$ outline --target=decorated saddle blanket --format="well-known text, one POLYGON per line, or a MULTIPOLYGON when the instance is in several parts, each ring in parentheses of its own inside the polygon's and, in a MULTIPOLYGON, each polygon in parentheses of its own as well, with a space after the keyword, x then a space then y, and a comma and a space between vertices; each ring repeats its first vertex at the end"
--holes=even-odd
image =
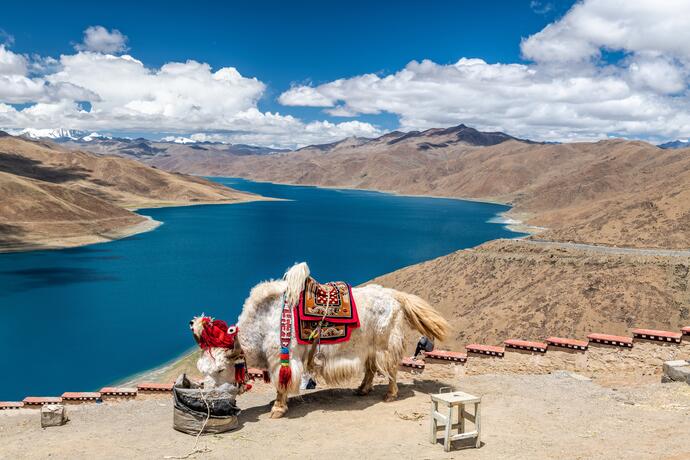
POLYGON ((299 303, 295 308, 295 330, 298 343, 303 344, 310 344, 319 339, 322 344, 345 342, 349 340, 352 330, 360 326, 357 309, 350 285, 341 281, 322 284, 318 283, 314 278, 308 277, 300 297, 299 303))

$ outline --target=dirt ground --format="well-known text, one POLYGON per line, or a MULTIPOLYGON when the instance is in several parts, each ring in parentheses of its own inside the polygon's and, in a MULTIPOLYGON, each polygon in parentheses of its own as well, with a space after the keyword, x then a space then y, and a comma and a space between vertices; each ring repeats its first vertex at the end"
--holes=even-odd
MULTIPOLYGON (((242 411, 238 430, 224 434, 202 437, 198 446, 207 450, 189 458, 383 458, 544 459, 561 458, 690 459, 690 386, 682 383, 647 383, 615 388, 601 386, 578 375, 561 371, 545 375, 482 375, 462 377, 456 388, 482 397, 483 443, 481 449, 467 448, 459 441, 452 452, 444 453, 441 443, 429 443, 429 394, 458 379, 440 378, 433 372, 415 376, 404 374, 400 386, 400 399, 392 403, 381 402, 386 387, 379 384, 369 396, 357 397, 347 388, 313 390, 290 401, 290 411, 285 419, 268 419, 272 397, 270 387, 262 383, 237 399, 242 411)), ((41 429, 38 410, 6 411, 0 414, 0 459, 34 458, 68 459, 133 458, 150 459, 183 456, 192 450, 195 438, 172 430, 172 405, 168 396, 160 396, 141 400, 96 405, 68 406, 70 422, 62 427, 41 429)))

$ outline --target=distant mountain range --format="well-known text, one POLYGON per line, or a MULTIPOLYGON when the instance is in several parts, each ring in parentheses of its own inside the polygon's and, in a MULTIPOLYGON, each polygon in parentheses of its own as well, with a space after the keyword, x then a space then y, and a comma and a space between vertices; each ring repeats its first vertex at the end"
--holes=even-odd
POLYGON ((167 144, 166 151, 142 160, 161 169, 200 175, 238 177, 264 181, 333 187, 371 189, 417 195, 447 196, 504 202, 514 206, 511 214, 531 225, 550 228, 543 236, 554 240, 647 247, 690 247, 690 234, 685 230, 690 213, 690 155, 678 155, 645 142, 614 139, 600 141, 558 144, 533 142, 498 132, 482 132, 464 125, 414 132, 392 132, 374 139, 352 137, 336 142, 305 147, 295 151, 240 155, 209 150, 194 150, 190 145, 167 144))
MULTIPOLYGON (((231 144, 216 142, 200 142, 184 136, 170 136, 157 141, 147 139, 103 136, 98 133, 65 129, 26 129, 13 134, 32 139, 49 140, 72 150, 85 150, 95 153, 131 158, 162 169, 204 175, 222 175, 235 170, 234 164, 242 157, 257 157, 294 152, 290 150, 241 144, 231 144)), ((296 154, 315 152, 325 154, 353 149, 378 149, 406 147, 419 151, 439 152, 455 146, 492 146, 508 141, 513 141, 529 144, 537 144, 529 140, 519 139, 501 132, 483 132, 462 124, 448 128, 435 128, 422 131, 401 132, 395 131, 376 138, 350 137, 332 143, 312 145, 295 150, 296 154)))
MULTIPOLYGON (((93 149, 101 153, 139 157, 150 156, 165 151, 165 144, 178 144, 192 147, 196 145, 214 149, 221 153, 243 155, 266 154, 291 151, 284 149, 241 144, 232 144, 220 142, 199 141, 183 136, 167 136, 157 141, 141 137, 135 138, 106 136, 93 132, 62 128, 44 129, 27 128, 22 130, 8 130, 9 134, 37 140, 49 140, 69 145, 91 143, 104 145, 93 149)), ((370 143, 379 145, 384 141, 388 146, 412 139, 426 139, 418 147, 423 150, 447 147, 451 145, 460 144, 479 146, 489 146, 512 140, 528 143, 538 144, 539 142, 517 138, 502 132, 484 132, 461 124, 447 128, 434 128, 421 131, 413 131, 407 132, 393 131, 377 138, 351 137, 329 143, 311 145, 296 149, 296 151, 315 150, 326 152, 345 147, 359 147, 370 143)), ((663 149, 680 149, 690 147, 690 140, 675 140, 656 145, 663 149)))
POLYGON ((72 132, 56 131, 53 140, 71 149, 132 158, 162 170, 207 176, 242 177, 255 180, 324 186, 369 189, 419 195, 451 196, 504 202, 514 205, 512 213, 532 225, 550 228, 544 236, 555 240, 648 247, 690 247, 690 233, 686 232, 690 211, 690 155, 679 155, 642 141, 612 140, 560 144, 538 143, 499 132, 483 132, 464 125, 458 126, 407 132, 394 131, 376 138, 351 137, 332 143, 308 146, 294 151, 279 150, 254 146, 208 143, 190 143, 187 138, 171 138, 164 141, 111 138, 88 135, 81 137, 72 132))
MULTIPOLYGON (((199 141, 183 136, 168 136, 156 141, 140 137, 134 138, 105 136, 98 133, 61 128, 49 129, 28 129, 10 132, 11 134, 31 139, 50 140, 72 147, 82 146, 88 142, 89 149, 99 153, 105 153, 126 156, 133 156, 137 158, 154 156, 160 153, 167 153, 167 144, 183 145, 198 150, 212 150, 222 154, 247 155, 257 155, 291 151, 290 150, 241 144, 232 144, 217 142, 199 141)), ((448 128, 434 128, 422 131, 414 131, 408 132, 394 131, 376 138, 350 137, 331 143, 312 145, 297 149, 297 151, 314 150, 325 152, 347 147, 357 147, 369 144, 382 144, 393 145, 404 141, 419 140, 419 148, 423 150, 447 147, 451 145, 462 144, 481 146, 495 145, 510 140, 533 143, 533 141, 517 138, 501 132, 484 132, 462 124, 448 128)))
POLYGON ((484 132, 460 123, 460 125, 447 128, 434 128, 421 131, 412 131, 408 132, 394 131, 377 138, 351 137, 332 143, 306 146, 297 151, 308 151, 315 150, 326 152, 344 148, 362 147, 368 145, 393 145, 403 142, 415 142, 420 150, 425 150, 443 148, 459 144, 477 146, 487 146, 496 145, 511 140, 529 143, 537 143, 530 140, 516 138, 501 132, 484 132))
POLYGON ((92 133, 88 132, 62 128, 46 129, 41 129, 27 128, 19 131, 10 131, 10 134, 31 139, 71 140, 83 139, 87 141, 97 137, 102 137, 97 133, 92 133))
POLYGON ((658 145, 659 148, 666 149, 681 149, 690 147, 690 142, 687 140, 674 140, 676 141, 672 141, 661 144, 658 145))

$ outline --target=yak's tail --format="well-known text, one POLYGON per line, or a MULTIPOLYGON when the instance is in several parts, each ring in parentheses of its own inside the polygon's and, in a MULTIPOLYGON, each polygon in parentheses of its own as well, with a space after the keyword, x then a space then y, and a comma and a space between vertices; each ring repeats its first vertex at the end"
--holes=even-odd
POLYGON ((310 270, 308 266, 305 262, 301 262, 294 265, 285 272, 283 279, 287 282, 286 295, 286 299, 289 305, 294 306, 298 302, 306 280, 310 274, 310 270))
POLYGON ((430 305, 424 300, 416 295, 395 291, 395 297, 402 307, 406 318, 410 326, 424 335, 430 338, 440 340, 444 340, 448 333, 449 325, 447 321, 430 305))

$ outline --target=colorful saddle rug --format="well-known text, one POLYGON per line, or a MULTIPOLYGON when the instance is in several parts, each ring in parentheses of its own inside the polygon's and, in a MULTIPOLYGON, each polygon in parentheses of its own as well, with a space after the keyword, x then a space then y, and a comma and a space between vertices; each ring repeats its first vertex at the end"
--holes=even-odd
POLYGON ((357 310, 350 285, 343 282, 332 282, 325 284, 320 284, 312 278, 308 277, 300 297, 300 302, 295 308, 295 330, 298 343, 303 344, 312 344, 318 335, 321 344, 337 343, 349 340, 352 330, 360 326, 357 310), (319 323, 321 327, 319 332, 319 323))

